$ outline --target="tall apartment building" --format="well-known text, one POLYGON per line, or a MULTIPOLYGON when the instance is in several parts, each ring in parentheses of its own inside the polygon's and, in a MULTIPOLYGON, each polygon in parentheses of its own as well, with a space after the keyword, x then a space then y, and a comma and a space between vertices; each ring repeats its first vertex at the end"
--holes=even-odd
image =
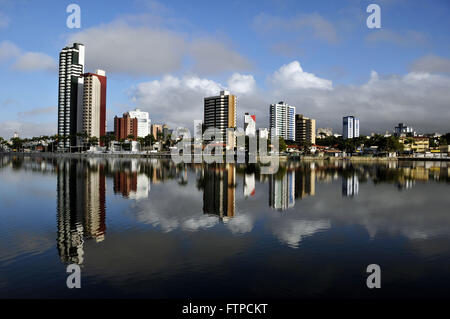
POLYGON ((316 123, 315 119, 312 119, 305 117, 301 114, 296 114, 295 119, 295 123, 296 137, 295 141, 299 143, 302 142, 308 143, 312 145, 316 144, 316 123))
POLYGON ((151 124, 149 123, 151 123, 148 112, 144 112, 139 109, 134 109, 136 110, 128 112, 128 113, 131 118, 136 118, 137 120, 138 125, 137 130, 137 137, 141 137, 143 138, 150 134, 151 124))
POLYGON ((353 116, 347 116, 343 118, 343 138, 346 139, 354 138, 359 137, 360 128, 359 125, 359 119, 358 119, 353 116))
POLYGON ((85 55, 85 49, 84 44, 74 43, 72 47, 64 47, 60 53, 59 62, 59 82, 58 105, 58 135, 66 139, 61 139, 58 144, 58 149, 64 149, 76 145, 76 134, 78 130, 77 120, 79 112, 82 112, 83 102, 83 89, 84 79, 81 75, 84 73, 85 55), (66 138, 70 136, 71 140, 66 138))
POLYGON ((95 73, 86 73, 82 75, 84 79, 83 98, 83 105, 82 112, 79 112, 77 122, 77 132, 86 133, 88 137, 95 137, 99 138, 106 135, 106 92, 107 80, 105 71, 97 69, 95 73))
POLYGON ((114 119, 114 130, 116 138, 116 140, 126 139, 130 135, 134 136, 134 139, 136 139, 138 135, 138 119, 136 118, 131 118, 129 114, 128 113, 124 113, 122 118, 120 118, 116 116, 114 119))
POLYGON ((249 113, 245 113, 244 118, 244 128, 245 136, 251 136, 255 137, 256 135, 256 119, 255 115, 249 115, 249 113))
POLYGON ((278 103, 270 105, 270 136, 278 136, 283 137, 284 140, 295 141, 296 136, 295 131, 295 114, 296 110, 295 106, 291 106, 286 103, 282 101, 278 103))
POLYGON ((236 116, 237 108, 237 97, 231 94, 227 91, 221 91, 219 95, 204 98, 204 122, 205 129, 215 128, 219 130, 220 133, 217 141, 225 142, 228 147, 235 147, 235 134, 230 132, 227 135, 227 128, 235 129, 237 124, 236 116))

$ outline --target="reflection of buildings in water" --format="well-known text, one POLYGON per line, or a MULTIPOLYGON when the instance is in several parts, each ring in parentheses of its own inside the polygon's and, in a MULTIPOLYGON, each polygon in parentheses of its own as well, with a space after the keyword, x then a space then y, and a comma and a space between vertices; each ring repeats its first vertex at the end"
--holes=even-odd
POLYGON ((307 196, 315 196, 315 186, 316 176, 314 167, 310 168, 300 169, 295 170, 295 198, 303 198, 307 196))
POLYGON ((83 250, 84 238, 93 238, 97 241, 102 241, 106 230, 105 217, 105 176, 103 166, 100 165, 91 170, 84 161, 59 161, 57 168, 57 213, 58 231, 57 246, 61 260, 65 263, 75 263, 79 264, 83 263, 83 250))
POLYGON ((276 174, 270 175, 269 188, 269 205, 274 208, 278 210, 285 210, 294 207, 295 203, 295 174, 293 171, 289 171, 285 173, 280 177, 276 174))
POLYGON ((236 169, 234 165, 230 164, 226 164, 225 166, 218 165, 207 167, 205 167, 204 175, 203 198, 203 212, 206 214, 211 214, 218 215, 222 218, 232 218, 235 214, 235 191, 236 169))
POLYGON ((343 176, 342 179, 342 195, 348 197, 353 196, 357 196, 359 192, 359 180, 357 175, 353 174, 352 176, 343 176))
POLYGON ((244 178, 244 195, 245 197, 254 196, 255 194, 255 175, 254 173, 250 173, 250 174, 245 173, 244 178))
POLYGON ((134 172, 124 171, 117 171, 114 176, 114 193, 116 194, 120 193, 123 196, 132 199, 138 200, 148 198, 150 190, 150 186, 149 179, 145 174, 138 174, 135 170, 134 172))
POLYGON ((401 179, 397 184, 398 189, 401 190, 406 190, 411 189, 414 185, 415 184, 414 180, 408 179, 401 179))

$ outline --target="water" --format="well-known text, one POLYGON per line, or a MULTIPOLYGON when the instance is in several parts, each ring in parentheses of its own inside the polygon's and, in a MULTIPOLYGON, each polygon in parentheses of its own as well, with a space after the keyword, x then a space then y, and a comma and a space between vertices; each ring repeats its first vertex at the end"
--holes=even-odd
POLYGON ((287 162, 275 176, 261 175, 259 167, 240 165, 178 165, 162 160, 112 159, 67 159, 3 156, 0 162, 0 298, 63 298, 130 297, 153 298, 298 298, 449 297, 450 279, 450 163, 428 162, 408 162, 377 164, 360 164, 320 162, 311 163, 287 162), (366 266, 377 263, 382 269, 382 289, 371 290, 366 287, 366 266), (73 263, 81 265, 82 289, 68 289, 66 285, 66 266, 73 263))

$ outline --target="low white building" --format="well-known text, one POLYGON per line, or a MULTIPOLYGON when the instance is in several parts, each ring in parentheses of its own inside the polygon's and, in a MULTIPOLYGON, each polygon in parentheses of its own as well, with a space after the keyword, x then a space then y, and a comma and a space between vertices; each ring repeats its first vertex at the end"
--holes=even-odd
POLYGON ((132 111, 128 112, 130 118, 137 118, 138 122, 137 137, 141 137, 143 138, 150 134, 151 130, 151 121, 149 117, 149 113, 148 112, 144 112, 139 109, 134 110, 136 111, 132 111))

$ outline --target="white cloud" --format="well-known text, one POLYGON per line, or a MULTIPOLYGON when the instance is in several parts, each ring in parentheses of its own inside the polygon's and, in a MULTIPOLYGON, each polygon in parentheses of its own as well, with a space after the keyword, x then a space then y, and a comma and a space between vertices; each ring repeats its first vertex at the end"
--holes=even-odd
MULTIPOLYGON (((318 127, 331 127, 337 132, 341 131, 342 117, 351 113, 360 118, 362 133, 391 131, 398 122, 408 123, 421 133, 449 131, 448 122, 450 111, 448 104, 450 100, 450 77, 444 75, 413 72, 401 76, 397 75, 384 76, 372 71, 367 82, 360 85, 340 85, 332 88, 332 82, 303 71, 298 61, 283 66, 269 77, 269 86, 264 90, 258 90, 252 75, 233 74, 227 82, 228 89, 238 95, 238 125, 243 125, 240 121, 245 111, 256 115, 258 127, 268 127, 269 104, 282 100, 297 107, 297 112, 315 118, 318 127)), ((130 94, 137 106, 149 112, 153 122, 166 122, 170 127, 184 126, 191 128, 194 119, 203 119, 203 97, 217 94, 226 86, 207 78, 200 78, 194 74, 183 77, 166 76, 159 80, 141 83, 131 90, 130 94)))
POLYGON ((35 52, 28 52, 19 56, 13 65, 13 69, 23 71, 52 71, 56 70, 57 66, 56 61, 51 57, 43 53, 35 52))
POLYGON ((175 71, 181 68, 183 56, 186 50, 186 43, 182 36, 171 31, 159 29, 152 29, 145 27, 131 27, 124 23, 120 22, 116 22, 110 24, 89 28, 73 35, 68 39, 68 43, 78 42, 83 43, 86 47, 87 58, 86 59, 87 67, 91 69, 97 68, 101 68, 114 73, 128 73, 142 75, 157 75, 170 72, 175 71))
POLYGON ((332 82, 328 80, 320 78, 311 73, 304 72, 299 62, 298 61, 295 61, 283 66, 273 74, 270 80, 275 87, 287 89, 325 89, 329 90, 332 89, 332 82))
POLYGON ((0 63, 7 61, 11 59, 16 59, 12 66, 14 70, 27 71, 52 71, 56 70, 56 61, 51 57, 43 53, 35 52, 22 52, 20 48, 12 42, 8 41, 2 41, 0 44, 0 63))
POLYGON ((236 94, 248 94, 254 92, 256 89, 256 82, 253 76, 251 75, 245 75, 237 73, 234 73, 227 82, 229 90, 236 94))
POLYGON ((67 42, 69 46, 75 42, 83 43, 86 47, 86 62, 88 69, 101 68, 109 72, 136 75, 160 75, 178 71, 185 67, 184 60, 188 57, 192 59, 194 72, 201 74, 207 74, 246 69, 250 68, 250 62, 239 54, 228 47, 225 43, 212 39, 205 38, 189 40, 185 34, 154 26, 131 26, 131 21, 144 23, 145 16, 128 16, 110 23, 83 30, 69 37, 67 42))
POLYGON ((201 78, 195 75, 191 75, 181 78, 170 76, 166 76, 159 80, 141 83, 131 91, 131 95, 138 107, 149 112, 153 123, 163 121, 173 127, 181 125, 189 128, 193 126, 193 120, 198 119, 203 120, 203 98, 207 96, 216 95, 223 89, 222 85, 212 80, 201 78))
POLYGON ((9 41, 4 41, 0 42, 0 63, 8 60, 8 59, 17 57, 20 53, 20 49, 13 43, 9 41))
POLYGON ((411 64, 410 69, 413 72, 418 72, 439 73, 450 73, 450 59, 437 56, 438 55, 430 54, 420 58, 416 60, 411 64))

